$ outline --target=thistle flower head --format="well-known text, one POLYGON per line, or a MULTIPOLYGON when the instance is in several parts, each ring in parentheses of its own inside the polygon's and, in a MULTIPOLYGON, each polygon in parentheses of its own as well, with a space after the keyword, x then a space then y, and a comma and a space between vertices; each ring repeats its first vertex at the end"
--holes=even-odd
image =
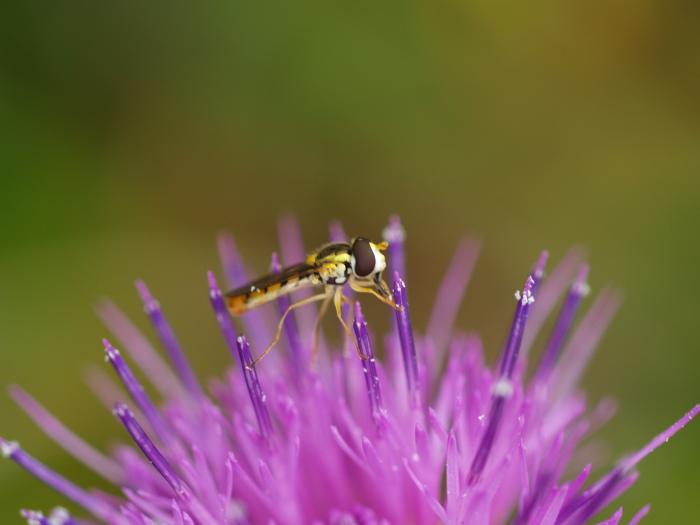
MULTIPOLYGON (((588 269, 578 252, 570 252, 545 280, 546 252, 541 255, 516 298, 510 330, 497 362, 487 366, 479 337, 453 329, 456 313, 477 257, 478 243, 467 238, 461 241, 439 291, 424 335, 413 331, 403 249, 405 232, 395 216, 384 231, 392 294, 400 309, 388 309, 394 327, 384 338, 375 337, 358 301, 343 311, 365 361, 346 344, 332 345, 321 336, 319 359, 311 362, 317 312, 312 304, 295 310, 285 320, 280 345, 258 366, 251 366, 256 355, 269 344, 277 324, 270 310, 254 309, 241 318, 240 332, 228 314, 217 278, 208 274, 209 299, 234 365, 206 389, 192 371, 186 355, 158 302, 142 282, 136 285, 166 358, 161 356, 118 308, 107 302, 99 311, 125 355, 109 340, 102 341, 106 356, 124 390, 103 378, 93 381, 97 395, 106 400, 125 430, 124 444, 107 456, 80 439, 18 386, 10 388, 11 397, 60 445, 118 488, 112 496, 85 490, 45 466, 14 443, 0 439, 1 452, 81 507, 90 517, 84 522, 58 507, 48 517, 37 511, 21 511, 29 524, 60 525, 96 522, 119 525, 312 524, 318 525, 445 524, 577 525, 587 523, 635 481, 638 462, 699 412, 699 405, 637 452, 625 458, 600 478, 590 481, 591 464, 573 461, 580 444, 614 412, 610 400, 589 411, 577 383, 619 302, 616 292, 604 289, 579 323, 575 318, 587 290, 588 269), (535 339, 548 316, 555 315, 554 327, 541 350, 534 347, 535 339), (161 399, 152 400, 131 370, 134 365, 146 374, 161 399), (527 373, 527 363, 534 360, 532 375, 527 373)), ((249 280, 231 236, 220 237, 226 289, 242 286, 249 280)), ((282 260, 291 263, 303 260, 304 253, 294 220, 282 222, 282 260)), ((336 222, 330 227, 333 241, 346 237, 336 222)), ((277 299, 280 316, 290 307, 288 296, 277 299)), ((604 524, 621 523, 622 509, 616 510, 604 524)), ((649 510, 645 506, 627 523, 636 524, 649 510)), ((272 272, 282 269, 277 255, 272 256, 272 272)))

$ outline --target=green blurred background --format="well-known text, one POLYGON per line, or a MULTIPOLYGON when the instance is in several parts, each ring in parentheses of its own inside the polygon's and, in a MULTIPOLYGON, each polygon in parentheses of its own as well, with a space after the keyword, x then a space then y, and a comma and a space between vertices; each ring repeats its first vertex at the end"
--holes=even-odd
MULTIPOLYGON (((326 241, 328 221, 341 218, 348 233, 378 238, 390 214, 399 213, 407 229, 412 312, 419 328, 425 326, 433 295, 459 236, 471 231, 483 238, 483 250, 457 324, 482 333, 492 363, 512 315, 513 295, 542 248, 550 249, 554 263, 575 243, 587 247, 592 265, 590 282, 594 292, 611 282, 624 292, 625 301, 583 381, 592 403, 609 394, 620 400, 619 414, 603 431, 606 462, 638 448, 700 401, 697 330, 700 256, 697 236, 700 223, 700 8, 695 2, 600 0, 589 2, 529 2, 321 3, 263 6, 234 3, 171 3, 7 2, 0 10, 0 386, 18 382, 101 449, 126 436, 80 380, 88 363, 103 364, 100 338, 108 334, 92 311, 97 300, 108 295, 148 330, 132 281, 142 277, 160 300, 202 377, 216 373, 229 362, 208 305, 205 271, 219 270, 214 239, 221 229, 232 230, 251 266, 263 272, 276 243, 276 219, 287 210, 298 214, 308 249, 326 241)), ((621 499, 627 520, 647 501, 653 505, 645 524, 696 524, 700 513, 700 422, 695 421, 642 463, 640 481, 621 499)), ((4 394, 0 396, 0 435, 19 442, 38 458, 87 486, 100 483, 41 434, 4 394)), ((64 500, 9 462, 0 463, 0 523, 19 523, 18 507, 47 509, 64 500)), ((374 318, 385 318, 382 306, 368 306, 374 318)))

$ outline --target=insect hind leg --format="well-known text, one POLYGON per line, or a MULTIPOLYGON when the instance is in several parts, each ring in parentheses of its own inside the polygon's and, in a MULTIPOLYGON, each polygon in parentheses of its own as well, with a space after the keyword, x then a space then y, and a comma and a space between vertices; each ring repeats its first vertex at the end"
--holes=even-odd
POLYGON ((320 307, 318 315, 315 321, 313 335, 311 362, 313 364, 316 360, 318 356, 318 350, 320 330, 320 325, 321 321, 327 310, 329 304, 334 295, 328 291, 323 294, 318 294, 324 296, 324 300, 320 307))
POLYGON ((265 357, 278 341, 280 338, 284 323, 287 316, 292 310, 298 307, 328 298, 328 293, 322 293, 301 300, 294 303, 289 306, 280 319, 275 336, 272 341, 261 355, 256 358, 247 368, 251 369, 265 357))

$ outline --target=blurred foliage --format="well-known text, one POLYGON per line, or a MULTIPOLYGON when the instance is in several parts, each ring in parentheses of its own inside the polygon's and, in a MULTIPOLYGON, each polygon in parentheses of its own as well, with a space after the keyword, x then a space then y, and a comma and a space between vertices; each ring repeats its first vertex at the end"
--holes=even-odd
MULTIPOLYGON (((147 330, 131 281, 143 277, 157 294, 202 376, 226 367, 226 353, 208 309, 204 271, 217 268, 215 237, 220 228, 231 229, 252 266, 263 272, 275 244, 276 221, 281 212, 294 211, 302 224, 308 249, 325 241, 329 220, 342 219, 348 233, 378 237, 390 213, 400 214, 408 231, 409 280, 417 325, 425 324, 435 288, 459 235, 470 230, 484 238, 483 252, 459 319, 460 326, 481 332, 493 360, 511 316, 512 297, 541 248, 550 248, 554 262, 575 242, 590 249, 593 291, 612 281, 627 297, 584 382, 593 402, 610 393, 622 402, 620 413, 603 432, 610 460, 639 447, 699 401, 697 335, 700 253, 696 236, 700 222, 700 61, 700 8, 690 1, 505 2, 309 3, 271 6, 239 3, 175 3, 6 2, 0 8, 0 268, 4 277, 0 293, 0 384, 20 383, 101 449, 125 435, 79 380, 85 363, 101 361, 100 338, 107 335, 90 310, 100 295, 109 295, 147 330)), ((699 425, 695 422, 641 464, 642 478, 622 499, 628 517, 649 500, 653 510, 643 523, 697 523, 699 425)), ((5 395, 0 397, 0 436, 18 440, 37 457, 86 485, 99 483, 34 428, 5 395)), ((63 500, 8 462, 0 464, 1 523, 19 523, 18 507, 47 509, 63 500)))

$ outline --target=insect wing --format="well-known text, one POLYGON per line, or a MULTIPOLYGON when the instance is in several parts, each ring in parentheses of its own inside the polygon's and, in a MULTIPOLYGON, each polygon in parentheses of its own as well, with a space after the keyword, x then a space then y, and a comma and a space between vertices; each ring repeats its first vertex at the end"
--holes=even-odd
POLYGON ((283 269, 280 273, 266 275, 241 287, 227 293, 228 304, 231 315, 241 315, 252 308, 266 303, 280 296, 299 288, 315 284, 311 277, 317 274, 317 267, 301 263, 283 269))

